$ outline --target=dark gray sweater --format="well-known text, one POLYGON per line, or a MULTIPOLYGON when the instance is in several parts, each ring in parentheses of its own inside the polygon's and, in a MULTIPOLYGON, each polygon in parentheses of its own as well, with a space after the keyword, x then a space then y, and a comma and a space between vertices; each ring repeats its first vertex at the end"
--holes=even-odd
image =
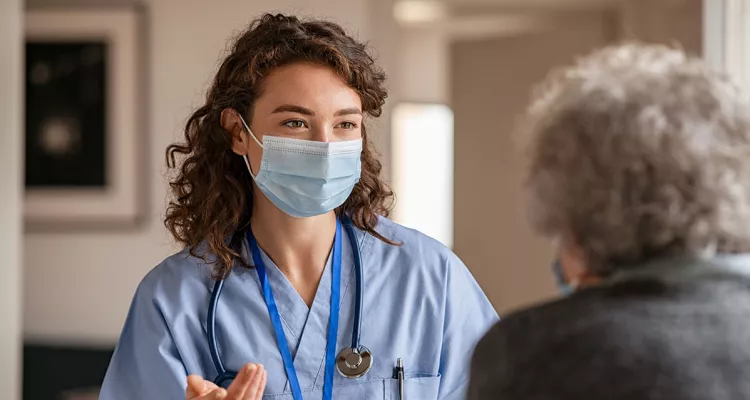
POLYGON ((515 400, 581 400, 585 399, 638 400, 723 400, 750 399, 750 256, 734 256, 710 261, 671 261, 640 268, 643 273, 619 277, 608 285, 584 290, 562 300, 534 307, 508 316, 491 329, 478 345, 473 358, 469 400, 490 399, 515 400))

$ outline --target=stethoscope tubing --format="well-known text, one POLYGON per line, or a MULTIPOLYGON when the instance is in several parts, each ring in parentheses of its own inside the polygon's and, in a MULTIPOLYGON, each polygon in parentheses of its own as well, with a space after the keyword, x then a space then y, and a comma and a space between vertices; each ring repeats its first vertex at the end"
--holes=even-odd
POLYGON ((360 247, 351 221, 347 218, 344 225, 350 240, 355 262, 355 274, 356 286, 355 299, 354 322, 352 332, 352 342, 351 347, 355 349, 359 349, 359 345, 361 328, 361 317, 363 310, 363 268, 360 247))
POLYGON ((215 332, 216 314, 219 299, 224 283, 224 279, 219 279, 215 282, 209 305, 207 319, 207 334, 210 354, 215 368, 218 374, 217 378, 213 382, 219 386, 224 380, 234 379, 235 374, 229 372, 225 369, 218 350, 218 345, 215 332))
MULTIPOLYGON (((218 375, 214 382, 215 384, 220 385, 223 381, 234 379, 236 374, 227 370, 222 361, 219 353, 216 335, 216 313, 218 306, 219 300, 224 284, 224 279, 217 279, 214 285, 212 292, 207 315, 207 333, 209 350, 213 363, 218 375)), ((352 330, 352 342, 351 347, 354 349, 360 349, 359 343, 361 328, 361 318, 363 307, 363 271, 360 247, 352 222, 348 217, 343 217, 344 226, 347 231, 353 253, 355 264, 355 278, 356 284, 354 318, 354 322, 352 330)))

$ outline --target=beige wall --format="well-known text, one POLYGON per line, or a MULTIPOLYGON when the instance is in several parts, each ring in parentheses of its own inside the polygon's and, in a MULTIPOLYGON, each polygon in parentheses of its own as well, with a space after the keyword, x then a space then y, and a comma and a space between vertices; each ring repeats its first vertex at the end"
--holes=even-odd
POLYGON ((554 285, 547 267, 553 257, 548 243, 531 236, 524 219, 524 200, 520 189, 523 160, 511 135, 516 118, 527 102, 530 85, 542 78, 550 67, 570 62, 575 54, 586 52, 607 42, 602 13, 582 14, 576 23, 543 33, 475 42, 457 42, 452 45, 452 103, 455 115, 455 250, 473 272, 499 312, 553 294, 554 285))
POLYGON ((20 375, 21 309, 21 232, 22 164, 22 84, 22 4, 20 0, 2 0, 0 4, 0 81, 0 189, 0 254, 2 255, 0 287, 0 392, 5 400, 20 399, 21 388, 20 375))
POLYGON ((679 41, 688 51, 701 52, 701 4, 700 0, 670 1, 633 0, 625 2, 623 9, 600 12, 583 12, 573 21, 547 31, 534 34, 480 41, 460 41, 453 44, 449 55, 451 75, 450 95, 455 117, 455 250, 473 272, 499 312, 504 313, 509 310, 554 295, 556 289, 548 267, 554 255, 549 243, 532 235, 527 226, 524 213, 524 200, 521 186, 524 166, 524 160, 512 135, 514 125, 527 103, 531 86, 543 77, 550 68, 571 62, 575 56, 624 37, 672 43, 679 41))
POLYGON ((435 29, 404 28, 401 33, 399 43, 399 79, 395 81, 398 85, 400 94, 406 102, 421 102, 444 103, 448 102, 448 45, 447 34, 435 29))
MULTIPOLYGON (((323 16, 346 25, 365 40, 388 28, 388 24, 375 18, 391 18, 385 1, 375 4, 368 0, 224 0, 220 2, 201 0, 151 0, 147 2, 150 14, 151 45, 149 66, 151 86, 147 94, 151 105, 148 141, 142 148, 148 152, 148 180, 150 187, 150 213, 143 229, 135 232, 26 234, 24 247, 25 265, 25 307, 23 324, 26 338, 33 341, 96 343, 111 345, 118 336, 135 288, 145 274, 175 249, 161 222, 165 204, 164 149, 172 141, 181 136, 181 128, 192 109, 199 104, 228 39, 255 16, 264 11, 282 11, 323 16)), ((383 35, 378 38, 379 53, 387 59, 393 58, 389 48, 391 36, 383 35)), ((387 120, 374 125, 374 133, 384 132, 388 125, 387 120)), ((33 3, 65 3, 59 0, 37 1, 33 3)), ((8 295, 8 290, 0 290, 0 295, 8 295)), ((0 157, 4 163, 8 157, 0 157)))
POLYGON ((679 45, 689 52, 697 54, 702 54, 702 16, 703 0, 629 0, 624 3, 620 18, 622 23, 620 35, 625 38, 635 38, 645 41, 679 45))

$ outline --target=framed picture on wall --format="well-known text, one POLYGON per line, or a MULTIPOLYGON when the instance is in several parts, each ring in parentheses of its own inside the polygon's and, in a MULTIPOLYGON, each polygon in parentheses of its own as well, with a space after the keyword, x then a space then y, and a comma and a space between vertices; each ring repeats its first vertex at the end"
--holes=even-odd
POLYGON ((69 9, 63 8, 27 10, 25 21, 26 36, 25 51, 25 184, 24 217, 27 230, 74 229, 105 229, 137 226, 144 213, 145 182, 143 169, 146 159, 144 149, 145 86, 143 10, 139 7, 69 9))

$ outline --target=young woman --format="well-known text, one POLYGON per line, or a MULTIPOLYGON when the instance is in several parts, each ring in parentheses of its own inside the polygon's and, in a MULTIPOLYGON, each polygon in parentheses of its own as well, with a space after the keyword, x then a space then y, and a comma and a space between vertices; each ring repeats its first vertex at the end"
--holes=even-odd
POLYGON ((405 399, 463 399, 467 383, 469 360, 474 345, 498 317, 468 270, 454 254, 434 240, 386 220, 391 193, 378 176, 382 166, 373 151, 365 129, 366 118, 379 116, 386 96, 385 76, 361 44, 345 33, 336 23, 302 20, 284 15, 263 15, 239 36, 219 69, 204 104, 188 119, 184 143, 168 147, 168 165, 179 168, 171 184, 174 197, 167 211, 166 226, 186 250, 167 259, 144 278, 137 291, 120 340, 103 385, 101 399, 208 398, 255 399, 264 394, 273 399, 392 399, 402 393, 405 399))

